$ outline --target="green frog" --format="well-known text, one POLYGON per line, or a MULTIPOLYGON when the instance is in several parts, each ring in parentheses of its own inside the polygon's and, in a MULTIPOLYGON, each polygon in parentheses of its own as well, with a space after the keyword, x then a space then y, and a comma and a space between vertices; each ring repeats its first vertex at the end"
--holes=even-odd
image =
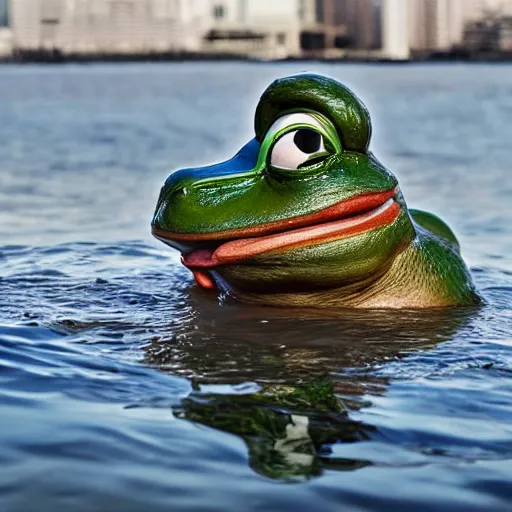
POLYGON ((262 305, 319 308, 431 308, 474 305, 481 302, 461 255, 458 242, 450 228, 437 216, 423 211, 408 209, 395 176, 370 152, 371 122, 367 108, 354 93, 336 80, 317 74, 300 74, 276 80, 263 93, 255 112, 255 137, 230 160, 210 166, 178 170, 170 175, 162 188, 152 223, 153 235, 182 254, 182 263, 192 271, 199 286, 217 293, 228 293, 239 300, 262 305))

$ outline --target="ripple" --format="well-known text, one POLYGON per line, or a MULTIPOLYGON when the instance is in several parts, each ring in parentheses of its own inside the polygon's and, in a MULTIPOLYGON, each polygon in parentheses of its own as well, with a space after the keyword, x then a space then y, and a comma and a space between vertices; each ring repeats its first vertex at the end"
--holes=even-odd
POLYGON ((455 228, 486 304, 481 308, 438 311, 348 311, 320 314, 309 311, 247 307, 218 301, 194 287, 177 254, 149 239, 149 220, 167 169, 211 162, 233 152, 244 132, 262 85, 279 75, 298 71, 297 64, 183 63, 175 65, 27 67, 5 67, 0 84, 0 164, 4 188, 1 192, 0 303, 0 510, 71 510, 395 510, 509 511, 512 451, 512 316, 510 251, 509 162, 511 75, 505 66, 448 66, 383 67, 319 64, 319 69, 356 85, 376 116, 373 151, 397 174, 409 204, 437 212, 455 228), (228 103, 235 117, 218 106, 228 103))

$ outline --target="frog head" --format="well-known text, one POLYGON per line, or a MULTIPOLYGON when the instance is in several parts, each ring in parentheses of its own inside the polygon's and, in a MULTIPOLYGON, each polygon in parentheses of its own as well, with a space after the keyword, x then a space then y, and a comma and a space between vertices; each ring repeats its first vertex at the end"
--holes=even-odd
POLYGON ((356 293, 385 274, 398 254, 413 239, 414 229, 395 177, 370 153, 371 123, 368 111, 363 104, 347 87, 332 79, 314 74, 302 74, 275 80, 262 95, 255 114, 255 137, 230 160, 205 167, 178 170, 170 175, 162 188, 152 223, 153 235, 182 253, 182 263, 194 273, 197 283, 204 288, 220 290, 228 289, 236 296, 265 304, 307 303, 307 298, 320 292, 333 293, 340 297, 356 293))

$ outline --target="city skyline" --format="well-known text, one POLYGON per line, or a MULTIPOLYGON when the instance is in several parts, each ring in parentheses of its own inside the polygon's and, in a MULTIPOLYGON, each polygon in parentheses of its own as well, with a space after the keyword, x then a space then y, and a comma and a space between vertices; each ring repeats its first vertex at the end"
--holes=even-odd
POLYGON ((508 48, 508 26, 493 28, 495 35, 477 33, 488 29, 477 21, 490 12, 496 17, 512 14, 512 0, 281 0, 277 3, 273 0, 0 0, 0 26, 10 25, 11 37, 3 35, 4 47, 8 42, 13 52, 58 52, 64 55, 152 54, 163 53, 218 55, 228 54, 265 59, 297 58, 301 57, 334 58, 346 56, 403 60, 416 55, 449 52, 464 46, 469 38, 473 49, 483 45, 498 49, 508 48), (497 40, 489 44, 488 38, 497 40))

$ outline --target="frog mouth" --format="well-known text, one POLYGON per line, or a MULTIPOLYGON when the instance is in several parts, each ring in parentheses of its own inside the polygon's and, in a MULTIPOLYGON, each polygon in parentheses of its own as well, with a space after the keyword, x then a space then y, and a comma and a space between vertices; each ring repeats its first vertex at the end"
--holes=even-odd
POLYGON ((233 264, 265 253, 286 251, 295 248, 322 244, 358 235, 368 231, 389 225, 395 221, 402 209, 396 200, 397 188, 388 191, 355 196, 312 214, 295 217, 289 219, 246 228, 200 234, 191 234, 175 233, 153 227, 152 232, 155 237, 170 245, 178 246, 182 251, 182 263, 196 274, 200 274, 202 269, 212 269, 217 266, 233 264))

